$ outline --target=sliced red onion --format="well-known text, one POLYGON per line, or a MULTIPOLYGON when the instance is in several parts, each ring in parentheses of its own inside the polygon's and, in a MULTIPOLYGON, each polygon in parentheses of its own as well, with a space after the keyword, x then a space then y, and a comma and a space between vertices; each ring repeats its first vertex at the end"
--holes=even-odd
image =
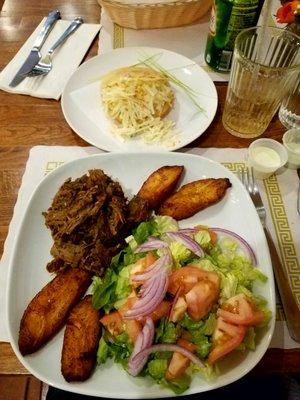
POLYGON ((196 228, 181 228, 183 229, 179 229, 178 233, 179 231, 179 233, 188 234, 188 235, 190 234, 194 234, 200 231, 196 228))
POLYGON ((234 232, 231 231, 226 229, 214 227, 209 229, 217 234, 221 234, 225 236, 227 236, 236 240, 237 240, 242 250, 248 255, 249 255, 251 261, 253 265, 257 266, 257 261, 256 256, 253 250, 247 241, 239 235, 234 232))
POLYGON ((144 328, 145 330, 144 334, 145 348, 147 348, 151 346, 154 340, 155 328, 152 318, 148 317, 147 316, 146 321, 144 328))
POLYGON ((168 247, 168 243, 160 239, 158 239, 154 237, 149 237, 147 242, 144 243, 139 246, 135 249, 134 253, 146 252, 148 251, 155 250, 168 247))
POLYGON ((147 294, 135 303, 132 309, 128 310, 124 316, 124 319, 133 319, 145 316, 151 314, 162 301, 164 299, 167 289, 169 280, 168 279, 168 275, 166 272, 162 272, 153 279, 153 286, 151 289, 147 290, 147 294))
POLYGON ((141 294, 146 291, 146 289, 150 288, 151 286, 152 288, 153 281, 157 276, 159 274, 163 271, 161 270, 159 273, 145 281, 140 289, 140 294, 141 294))
POLYGON ((139 293, 140 293, 140 297, 143 298, 147 296, 149 295, 147 294, 151 291, 153 284, 155 284, 154 280, 157 278, 157 274, 156 276, 148 280, 142 287, 139 293))
POLYGON ((152 287, 152 282, 150 286, 149 286, 145 288, 143 286, 139 293, 141 296, 142 297, 143 297, 147 296, 152 287))
MULTIPOLYGON (((151 313, 156 307, 159 304, 158 299, 162 294, 165 284, 166 279, 167 281, 167 277, 165 274, 161 273, 161 274, 154 278, 153 279, 153 284, 151 287, 151 289, 147 290, 147 293, 137 301, 134 305, 132 309, 127 311, 126 316, 135 313, 139 312, 140 309, 144 309, 146 307, 148 311, 145 315, 147 315, 151 313), (149 309, 149 305, 152 305, 152 303, 154 304, 155 303, 155 307, 153 304, 153 309, 149 309)), ((162 298, 163 299, 164 295, 162 298)))
POLYGON ((142 350, 143 350, 143 344, 144 340, 143 329, 139 334, 135 342, 134 348, 130 358, 134 357, 134 356, 142 350))
POLYGON ((138 361, 133 362, 133 358, 139 353, 143 350, 151 346, 154 340, 155 328, 154 324, 151 318, 147 317, 146 322, 142 330, 137 337, 133 351, 129 359, 128 367, 128 371, 131 375, 136 376, 140 372, 147 361, 148 355, 145 356, 143 362, 136 362, 138 361))
POLYGON ((158 344, 144 349, 139 352, 132 357, 132 362, 135 366, 139 373, 143 368, 147 361, 148 357, 151 353, 158 352, 164 352, 166 351, 177 352, 185 356, 190 359, 190 361, 201 368, 205 366, 203 362, 196 356, 192 353, 186 349, 178 345, 170 344, 158 344))
POLYGON ((201 257, 205 256, 204 255, 204 252, 198 243, 186 234, 179 232, 174 232, 166 232, 167 235, 172 238, 176 240, 181 242, 186 247, 198 256, 201 257))
MULTIPOLYGON (((155 279, 157 275, 156 273, 156 275, 152 277, 145 281, 140 289, 140 293, 141 293, 148 288, 152 286, 153 279, 155 279)), ((160 273, 164 270, 161 269, 159 273, 160 273)))
POLYGON ((147 268, 143 274, 138 274, 132 277, 132 281, 136 281, 138 282, 147 280, 156 275, 158 271, 159 271, 164 267, 165 267, 169 266, 172 262, 172 260, 169 252, 168 252, 160 258, 155 262, 148 268, 147 268))
MULTIPOLYGON (((161 280, 162 273, 160 273, 149 281, 149 285, 147 288, 147 292, 145 291, 141 298, 139 298, 135 304, 134 303, 133 309, 139 308, 144 306, 150 300, 155 296, 157 291, 160 287, 162 284, 162 278, 161 280)), ((130 310, 126 312, 128 313, 130 310)))
POLYGON ((164 268, 164 265, 160 264, 159 264, 154 268, 150 270, 152 271, 144 272, 146 273, 136 275, 132 277, 132 281, 137 282, 143 282, 148 280, 152 278, 164 268))

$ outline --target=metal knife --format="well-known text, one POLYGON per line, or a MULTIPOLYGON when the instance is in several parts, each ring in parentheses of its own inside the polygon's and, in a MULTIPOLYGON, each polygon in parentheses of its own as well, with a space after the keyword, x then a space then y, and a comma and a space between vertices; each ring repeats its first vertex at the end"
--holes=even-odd
POLYGON ((9 86, 14 87, 23 81, 23 80, 39 61, 41 57, 40 50, 44 43, 47 37, 54 26, 54 24, 60 17, 60 13, 58 10, 54 10, 49 13, 45 22, 39 34, 34 43, 33 47, 30 52, 27 58, 15 76, 10 83, 9 86))

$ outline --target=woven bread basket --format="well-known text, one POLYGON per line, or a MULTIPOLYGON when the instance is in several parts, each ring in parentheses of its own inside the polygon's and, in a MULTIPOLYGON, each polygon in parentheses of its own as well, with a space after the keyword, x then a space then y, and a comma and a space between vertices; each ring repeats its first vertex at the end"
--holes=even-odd
POLYGON ((148 29, 176 27, 190 24, 197 20, 205 14, 212 4, 212 0, 184 0, 165 3, 137 4, 128 4, 113 0, 98 0, 99 4, 104 8, 114 23, 115 23, 123 27, 137 29, 148 29))

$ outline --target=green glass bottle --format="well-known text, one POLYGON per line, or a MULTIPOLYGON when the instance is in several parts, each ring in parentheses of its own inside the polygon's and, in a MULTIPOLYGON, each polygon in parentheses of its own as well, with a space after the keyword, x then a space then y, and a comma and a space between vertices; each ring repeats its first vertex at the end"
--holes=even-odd
POLYGON ((210 26, 205 53, 205 60, 208 65, 214 69, 221 72, 226 72, 230 71, 232 57, 235 38, 242 29, 248 28, 256 25, 258 20, 263 2, 263 0, 214 0, 211 15, 210 26))

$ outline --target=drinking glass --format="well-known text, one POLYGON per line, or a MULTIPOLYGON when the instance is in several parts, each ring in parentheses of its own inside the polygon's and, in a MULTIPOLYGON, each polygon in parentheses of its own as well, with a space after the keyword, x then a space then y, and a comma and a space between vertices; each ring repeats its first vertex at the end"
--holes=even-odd
POLYGON ((282 123, 285 127, 289 129, 296 128, 300 128, 300 73, 295 76, 295 81, 292 86, 291 90, 288 94, 283 100, 280 107, 279 112, 279 118, 282 123))
POLYGON ((226 130, 235 136, 246 138, 258 137, 265 131, 283 99, 289 91, 294 80, 294 76, 300 71, 300 37, 286 30, 270 27, 253 27, 240 32, 236 38, 231 72, 222 121, 226 130))

